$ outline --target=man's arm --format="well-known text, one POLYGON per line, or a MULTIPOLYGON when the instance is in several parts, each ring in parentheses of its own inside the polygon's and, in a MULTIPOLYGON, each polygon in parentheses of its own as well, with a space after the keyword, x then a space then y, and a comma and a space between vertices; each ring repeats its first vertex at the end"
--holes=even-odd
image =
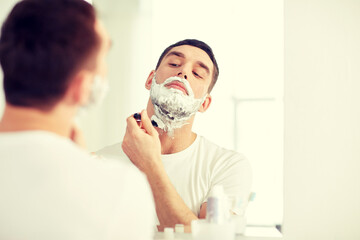
POLYGON ((163 167, 157 169, 153 169, 147 173, 148 179, 154 196, 156 208, 157 215, 160 223, 159 230, 162 231, 164 227, 173 227, 179 223, 190 226, 192 220, 196 220, 198 218, 194 214, 185 204, 182 198, 181 198, 172 184, 163 167))
MULTIPOLYGON (((145 110, 141 114, 143 128, 139 127, 136 121, 132 116, 127 119, 127 127, 122 146, 123 150, 133 163, 137 167, 146 174, 148 180, 152 190, 155 202, 157 215, 160 222, 159 231, 163 230, 164 227, 173 227, 177 224, 183 224, 187 226, 190 226, 192 220, 199 219, 186 205, 172 184, 166 172, 161 159, 161 144, 156 130, 152 125, 152 124, 145 110)), ((189 230, 189 227, 185 228, 189 230)))

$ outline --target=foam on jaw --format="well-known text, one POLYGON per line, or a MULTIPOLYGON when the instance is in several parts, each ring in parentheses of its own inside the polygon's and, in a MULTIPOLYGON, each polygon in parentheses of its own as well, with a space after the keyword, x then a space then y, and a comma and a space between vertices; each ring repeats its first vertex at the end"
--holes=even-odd
POLYGON ((197 112, 206 97, 206 95, 201 99, 196 99, 188 81, 177 76, 171 77, 167 79, 161 84, 156 83, 155 73, 154 75, 150 92, 150 97, 154 107, 155 115, 153 115, 151 119, 155 121, 158 125, 158 127, 168 133, 169 136, 172 136, 174 129, 180 128, 186 124, 188 119, 197 112), (172 88, 165 87, 165 85, 170 83, 176 81, 183 83, 188 94, 187 96, 180 90, 172 88))

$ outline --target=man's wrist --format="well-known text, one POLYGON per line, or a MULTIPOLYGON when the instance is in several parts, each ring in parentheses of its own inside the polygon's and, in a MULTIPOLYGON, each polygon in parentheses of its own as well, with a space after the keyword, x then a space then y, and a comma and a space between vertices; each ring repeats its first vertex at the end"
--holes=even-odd
POLYGON ((162 162, 159 164, 154 164, 149 168, 147 170, 145 173, 145 174, 147 177, 148 181, 152 188, 153 188, 153 186, 159 187, 168 181, 169 181, 169 179, 162 162))

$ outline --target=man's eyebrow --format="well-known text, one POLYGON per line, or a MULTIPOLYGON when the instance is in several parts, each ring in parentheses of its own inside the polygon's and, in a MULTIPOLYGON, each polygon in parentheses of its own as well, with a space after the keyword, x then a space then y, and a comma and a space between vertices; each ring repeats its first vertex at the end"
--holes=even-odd
POLYGON ((170 56, 174 56, 172 55, 177 56, 183 58, 185 58, 185 55, 183 53, 176 51, 173 51, 169 52, 166 56, 166 58, 170 56))
POLYGON ((197 61, 197 64, 201 67, 205 69, 208 74, 210 73, 210 71, 209 67, 202 62, 201 61, 197 61))
MULTIPOLYGON (((185 58, 185 55, 183 53, 176 51, 172 51, 168 53, 165 57, 166 58, 170 56, 177 56, 183 58, 185 58)), ((200 61, 195 62, 201 67, 205 69, 208 74, 210 73, 210 70, 208 66, 202 62, 200 61)))

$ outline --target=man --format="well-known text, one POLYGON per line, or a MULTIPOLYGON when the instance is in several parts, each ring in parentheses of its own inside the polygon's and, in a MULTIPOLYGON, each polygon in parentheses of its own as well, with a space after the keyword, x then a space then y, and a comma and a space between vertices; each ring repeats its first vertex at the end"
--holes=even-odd
POLYGON ((0 123, 0 239, 146 239, 153 239, 154 211, 154 203, 150 188, 144 175, 132 165, 116 161, 100 161, 93 158, 75 144, 71 139, 76 139, 73 122, 79 108, 97 103, 105 88, 106 63, 105 59, 110 43, 109 37, 101 24, 96 18, 94 8, 83 0, 24 0, 15 5, 3 25, 0 40, 0 61, 4 75, 4 87, 6 102, 5 111, 0 123))
POLYGON ((193 132, 192 127, 196 112, 205 112, 210 106, 212 99, 210 93, 218 78, 218 66, 211 48, 203 42, 192 39, 187 39, 174 44, 165 49, 158 62, 155 70, 151 71, 144 86, 151 92, 146 111, 127 118, 127 130, 122 143, 113 145, 100 150, 97 154, 107 157, 129 158, 139 169, 145 173, 152 189, 155 201, 157 214, 160 225, 158 228, 171 227, 178 223, 189 226, 192 220, 206 217, 207 200, 214 186, 223 186, 225 194, 230 198, 243 200, 235 202, 236 207, 230 207, 232 214, 240 214, 245 209, 250 192, 251 182, 251 169, 248 161, 240 154, 220 147, 193 132))

